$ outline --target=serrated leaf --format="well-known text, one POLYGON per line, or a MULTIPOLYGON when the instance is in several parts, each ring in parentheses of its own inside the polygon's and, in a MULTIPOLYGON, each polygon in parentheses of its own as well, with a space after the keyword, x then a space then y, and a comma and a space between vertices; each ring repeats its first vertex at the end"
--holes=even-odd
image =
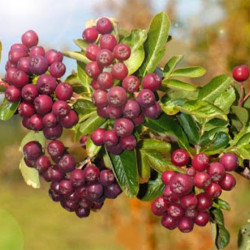
POLYGON ((221 93, 221 95, 217 98, 215 100, 214 105, 218 107, 226 113, 229 113, 230 108, 234 102, 236 98, 235 92, 234 88, 230 88, 225 91, 226 92, 221 93))
POLYGON ((163 73, 164 78, 170 77, 169 76, 173 71, 178 63, 182 60, 183 56, 184 55, 177 55, 179 56, 174 56, 170 58, 168 62, 166 63, 164 68, 163 73))
POLYGON ((206 70, 202 67, 196 66, 192 66, 194 67, 188 67, 176 69, 171 75, 171 77, 182 77, 193 78, 197 78, 203 76, 206 72, 206 70))
POLYGON ((74 42, 81 50, 85 51, 88 45, 88 43, 82 39, 78 39, 74 40, 74 42))
POLYGON ((200 118, 204 118, 208 119, 219 118, 226 120, 227 120, 227 117, 225 113, 220 109, 216 106, 206 101, 198 100, 188 100, 190 101, 186 101, 180 108, 180 110, 184 113, 185 113, 196 116, 200 118))
POLYGON ((157 197, 161 195, 162 195, 163 190, 165 186, 162 181, 161 179, 161 175, 159 174, 158 174, 156 179, 152 180, 149 180, 149 182, 144 184, 142 184, 141 183, 139 192, 138 196, 138 200, 139 199, 143 201, 151 201, 157 197))
POLYGON ((128 197, 136 197, 137 194, 139 190, 139 180, 137 168, 136 156, 134 151, 124 151, 122 154, 118 155, 109 154, 109 156, 111 160, 114 173, 118 182, 122 189, 128 197))
POLYGON ((102 147, 100 146, 96 146, 93 142, 90 137, 88 137, 86 145, 86 151, 87 155, 91 158, 96 156, 102 147))
POLYGON ((249 115, 248 111, 245 108, 237 106, 232 106, 231 108, 233 113, 234 113, 242 124, 244 126, 248 125, 249 115))
POLYGON ((221 75, 214 78, 208 83, 202 87, 199 91, 199 95, 198 98, 202 100, 210 102, 214 102, 217 97, 218 97, 229 87, 230 83, 231 80, 229 76, 225 75, 221 75))
POLYGON ((188 138, 191 144, 196 145, 198 144, 199 140, 199 131, 198 127, 195 122, 191 116, 183 113, 182 113, 178 115, 177 114, 177 118, 188 138))
POLYGON ((162 81, 162 86, 172 89, 185 91, 192 92, 196 91, 196 86, 189 83, 184 82, 179 80, 173 79, 166 79, 162 81))
POLYGON ((130 75, 137 71, 143 62, 145 57, 145 53, 143 45, 145 41, 147 38, 147 32, 143 30, 132 30, 131 34, 128 36, 122 39, 120 43, 123 43, 129 45, 131 50, 131 56, 126 60, 124 62, 127 67, 129 72, 128 74, 130 75))
POLYGON ((10 119, 15 113, 18 107, 19 103, 20 102, 8 102, 5 97, 4 99, 0 106, 0 120, 1 120, 5 121, 10 119))
POLYGON ((160 114, 162 115, 157 119, 154 120, 150 119, 146 120, 145 124, 143 125, 157 132, 164 134, 172 135, 173 136, 177 139, 180 146, 188 151, 189 151, 189 145, 188 140, 185 134, 180 126, 175 120, 164 114, 160 114))
POLYGON ((84 62, 82 63, 87 64, 90 62, 91 62, 83 53, 79 52, 68 51, 64 51, 63 54, 63 55, 72 59, 74 59, 80 62, 84 62))
POLYGON ((77 73, 78 77, 80 80, 83 86, 86 93, 91 94, 92 92, 92 90, 90 86, 91 80, 91 79, 86 73, 85 68, 86 64, 83 63, 78 61, 77 64, 77 73))
POLYGON ((155 71, 157 65, 161 60, 165 54, 165 45, 168 39, 168 34, 170 26, 170 22, 168 16, 163 11, 155 16, 151 22, 148 32, 147 39, 145 43, 144 47, 146 54, 145 59, 139 71, 140 76, 144 76, 148 73, 151 73, 155 71))

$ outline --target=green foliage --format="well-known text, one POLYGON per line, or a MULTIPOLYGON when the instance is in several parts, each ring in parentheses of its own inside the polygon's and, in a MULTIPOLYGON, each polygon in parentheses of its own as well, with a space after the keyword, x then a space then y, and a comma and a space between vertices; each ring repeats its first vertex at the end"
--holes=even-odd
POLYGON ((166 79, 162 81, 162 86, 172 89, 185 91, 192 92, 196 91, 197 87, 192 84, 184 82, 179 80, 173 79, 166 79))
POLYGON ((204 68, 196 66, 191 67, 181 68, 175 70, 171 75, 171 77, 180 77, 197 78, 203 76, 206 72, 206 70, 204 68))
POLYGON ((82 50, 85 51, 88 45, 89 44, 82 39, 76 39, 75 41, 74 39, 74 43, 82 50))
POLYGON ((65 51, 64 50, 63 55, 72 59, 75 59, 76 61, 83 62, 85 64, 89 63, 90 61, 84 54, 80 52, 65 51))
POLYGON ((171 74, 175 68, 178 63, 182 60, 183 56, 184 55, 177 55, 179 56, 174 56, 170 58, 168 62, 166 63, 164 68, 163 73, 164 78, 168 78, 171 74))
POLYGON ((83 87, 84 91, 86 94, 86 95, 91 94, 92 90, 91 92, 90 82, 91 84, 91 78, 87 75, 85 70, 84 70, 86 65, 82 62, 78 61, 77 64, 77 73, 78 77, 80 80, 83 87))
POLYGON ((238 235, 238 249, 241 250, 247 250, 249 249, 250 235, 250 223, 249 223, 245 225, 240 228, 238 235))
POLYGON ((18 107, 19 103, 20 102, 16 102, 12 103, 7 101, 5 97, 4 99, 0 106, 0 120, 1 120, 5 121, 10 119, 15 113, 18 107))

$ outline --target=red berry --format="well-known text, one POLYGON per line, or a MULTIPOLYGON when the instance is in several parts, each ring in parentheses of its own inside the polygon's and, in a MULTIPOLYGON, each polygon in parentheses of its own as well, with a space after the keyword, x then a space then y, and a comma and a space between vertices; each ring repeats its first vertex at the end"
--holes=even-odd
POLYGON ((220 185, 219 185, 216 183, 212 183, 206 188, 205 192, 210 198, 215 199, 213 198, 218 198, 220 196, 222 191, 220 185))
POLYGON ((118 145, 112 146, 107 146, 107 150, 110 154, 111 153, 115 155, 118 155, 122 153, 123 150, 120 143, 116 144, 118 145))
POLYGON ((242 65, 235 67, 233 70, 233 77, 236 81, 241 82, 246 81, 249 77, 249 69, 247 65, 242 65))
POLYGON ((176 194, 175 195, 168 184, 164 189, 162 194, 164 199, 168 202, 170 203, 174 202, 178 202, 179 201, 179 197, 176 194))
POLYGON ((221 163, 217 162, 214 162, 210 164, 207 171, 210 176, 212 180, 212 181, 216 182, 221 181, 225 174, 225 169, 223 165, 221 163))
POLYGON ((118 86, 113 86, 109 91, 107 95, 108 103, 113 106, 118 107, 124 105, 127 99, 126 92, 122 87, 118 86))
POLYGON ((15 64, 22 58, 27 56, 27 51, 19 48, 20 49, 16 48, 18 49, 13 49, 9 51, 8 57, 10 62, 15 64))
POLYGON ((61 125, 59 124, 58 124, 54 127, 50 127, 52 128, 45 127, 43 130, 44 136, 49 140, 53 140, 60 137, 62 135, 63 129, 61 125))
POLYGON ((158 216, 162 216, 167 210, 167 202, 162 198, 164 197, 160 196, 156 198, 151 204, 151 208, 153 213, 158 216))
POLYGON ((180 149, 178 149, 174 151, 171 156, 171 161, 175 166, 179 166, 179 167, 187 165, 188 161, 189 161, 189 157, 188 153, 184 150, 180 149))
POLYGON ((64 153, 65 149, 64 145, 61 141, 57 140, 54 140, 50 142, 47 146, 47 150, 49 154, 53 160, 56 159, 60 159, 64 153))
POLYGON ((35 85, 31 84, 28 84, 23 87, 21 92, 23 100, 26 101, 30 102, 34 101, 34 100, 38 95, 38 91, 35 85))
POLYGON ((21 97, 21 93, 20 89, 15 87, 16 86, 10 86, 6 89, 5 94, 5 96, 8 101, 11 102, 15 102, 20 101, 21 97))
POLYGON ((30 74, 29 63, 30 65, 30 57, 23 57, 19 59, 17 63, 17 69, 24 71, 26 74, 30 74))
POLYGON ((60 170, 65 173, 70 172, 75 169, 76 164, 75 160, 73 156, 69 154, 66 154, 62 156, 57 165, 60 170))
POLYGON ((52 108, 53 102, 51 98, 52 97, 50 97, 46 95, 41 95, 37 97, 36 97, 34 101, 34 103, 35 109, 37 113, 43 115, 49 113, 52 108))
POLYGON ((45 51, 43 47, 41 46, 35 46, 31 47, 29 52, 29 56, 36 56, 38 55, 45 56, 45 51))
POLYGON ((31 129, 37 131, 41 130, 43 127, 42 116, 38 114, 34 114, 29 118, 28 125, 29 129, 31 129))
POLYGON ((95 90, 92 96, 92 99, 95 106, 99 107, 103 107, 107 106, 108 102, 108 96, 106 91, 99 89, 97 90, 95 90))
POLYGON ((101 171, 100 174, 100 181, 102 185, 106 186, 110 185, 115 182, 115 177, 112 171, 108 169, 105 169, 101 171))
POLYGON ((18 88, 23 88, 27 83, 28 85, 29 79, 26 73, 20 70, 18 70, 14 72, 12 76, 12 81, 13 85, 14 85, 18 88))
POLYGON ((51 165, 51 163, 48 157, 44 155, 41 156, 37 159, 35 163, 35 168, 40 172, 38 173, 42 173, 46 171, 51 165))
POLYGON ((58 100, 57 101, 53 103, 52 110, 52 111, 56 116, 61 117, 67 115, 69 113, 70 109, 69 105, 65 102, 67 101, 58 100))
POLYGON ((121 137, 124 137, 129 135, 133 132, 134 126, 132 122, 131 121, 131 120, 125 118, 121 118, 117 120, 116 121, 114 125, 114 130, 115 130, 117 135, 121 137))
POLYGON ((167 229, 172 230, 176 228, 178 223, 176 222, 178 221, 169 215, 168 214, 164 214, 161 220, 162 227, 163 226, 167 228, 167 229))
POLYGON ((112 75, 115 79, 119 80, 123 80, 128 74, 128 70, 126 65, 124 63, 120 62, 117 63, 112 66, 112 75))
POLYGON ((137 126, 141 124, 144 123, 145 119, 144 115, 141 113, 139 116, 133 119, 132 120, 136 127, 137 126))
POLYGON ((63 60, 63 56, 61 52, 58 51, 53 49, 51 49, 47 51, 45 55, 45 57, 47 60, 49 65, 50 65, 55 62, 61 62, 63 60))
POLYGON ((104 144, 103 140, 104 132, 105 134, 105 129, 101 128, 96 129, 94 132, 92 132, 90 137, 94 144, 100 146, 98 145, 102 145, 104 144))
POLYGON ((133 93, 139 90, 140 83, 139 79, 136 76, 130 75, 128 76, 127 76, 123 79, 122 83, 122 87, 127 91, 131 93, 133 93))
POLYGON ((66 101, 70 99, 73 93, 73 89, 71 85, 67 83, 62 82, 58 84, 55 90, 56 97, 60 100, 62 100, 66 101))
POLYGON ((204 211, 199 211, 199 212, 195 218, 195 220, 194 220, 196 225, 201 226, 205 226, 208 222, 210 218, 210 216, 208 212, 204 211))
POLYGON ((57 85, 57 81, 56 80, 53 76, 46 74, 42 74, 37 80, 37 84, 36 86, 38 90, 41 94, 49 95, 53 93, 55 90, 57 85))
POLYGON ((68 114, 62 117, 60 117, 59 121, 62 127, 63 126, 65 128, 71 128, 75 125, 77 124, 78 120, 78 116, 74 110, 70 110, 68 114))
POLYGON ((151 74, 147 74, 143 79, 142 81, 142 85, 144 89, 150 89, 151 91, 155 91, 159 89, 161 85, 162 80, 160 76, 158 74, 152 73, 151 74))
POLYGON ((187 233, 193 230, 194 223, 192 219, 188 217, 182 217, 179 221, 178 223, 178 227, 181 232, 186 233, 187 233))
POLYGON ((105 67, 109 66, 113 61, 114 59, 113 53, 109 50, 105 49, 101 49, 97 54, 96 59, 97 63, 102 66, 105 67))
POLYGON ((95 42, 98 36, 98 31, 97 33, 96 27, 91 27, 87 28, 83 31, 82 36, 83 40, 84 40, 89 43, 95 42))
POLYGON ((29 160, 35 160, 40 156, 41 156, 43 152, 42 151, 42 147, 40 143, 36 141, 31 141, 27 143, 26 143, 23 148, 24 159, 25 158, 27 158, 29 160))
POLYGON ((130 151, 135 149, 136 145, 136 140, 134 136, 132 135, 128 135, 130 136, 122 137, 120 139, 120 143, 123 150, 128 150, 130 151))
POLYGON ((223 155, 220 159, 220 163, 223 164, 224 167, 226 171, 233 171, 237 168, 238 164, 238 161, 237 156, 233 153, 227 153, 223 155))
POLYGON ((99 88, 105 90, 111 88, 113 85, 113 81, 112 74, 108 72, 104 72, 100 73, 100 74, 97 79, 97 82, 99 86, 99 88))
POLYGON ((62 180, 61 182, 60 180, 59 187, 59 192, 63 195, 70 195, 74 191, 72 183, 70 180, 62 180))
POLYGON ((200 172, 196 173, 196 174, 194 178, 194 185, 199 188, 205 189, 206 188, 210 185, 211 181, 210 175, 204 172, 200 172))
POLYGON ((107 49, 111 51, 113 50, 117 43, 117 41, 114 35, 108 34, 104 34, 106 35, 102 35, 100 39, 100 45, 101 49, 107 49))
POLYGON ((140 91, 137 96, 137 99, 136 99, 140 106, 144 108, 152 106, 155 102, 155 96, 153 92, 151 90, 147 89, 144 89, 140 91))
POLYGON ((122 61, 125 60, 126 60, 130 57, 131 51, 130 47, 126 44, 118 44, 114 47, 113 51, 115 58, 122 61))
POLYGON ((186 209, 192 209, 196 208, 198 200, 197 202, 197 198, 195 194, 193 193, 190 194, 186 195, 182 197, 181 196, 180 202, 183 208, 186 209))
POLYGON ((97 31, 101 34, 104 34, 111 33, 113 29, 113 25, 111 21, 107 18, 105 17, 100 18, 97 22, 96 27, 97 31))
POLYGON ((180 206, 182 205, 175 203, 177 204, 170 204, 168 207, 168 214, 172 217, 176 219, 183 217, 184 213, 184 209, 180 206))
POLYGON ((155 102, 152 106, 144 108, 143 111, 144 116, 145 116, 151 119, 155 119, 161 114, 162 110, 160 104, 157 102, 155 102))
POLYGON ((131 119, 138 117, 138 114, 139 116, 141 109, 140 111, 140 107, 138 103, 134 100, 131 99, 127 101, 123 108, 123 113, 124 117, 131 119))
POLYGON ((103 143, 108 146, 113 146, 117 144, 119 139, 118 138, 118 137, 115 131, 113 130, 109 130, 105 131, 105 132, 103 136, 103 143))
POLYGON ((92 183, 98 181, 100 173, 99 168, 94 165, 93 164, 88 166, 83 170, 83 171, 85 178, 86 181, 90 183, 92 183))
POLYGON ((196 154, 193 159, 192 161, 192 165, 194 168, 196 170, 201 172, 207 169, 209 165, 210 160, 208 155, 207 155, 203 153, 199 153, 201 154, 196 154))
POLYGON ((103 107, 97 107, 97 113, 100 117, 105 118, 109 118, 109 116, 107 112, 107 106, 103 107))
POLYGON ((175 175, 175 172, 170 170, 166 170, 168 171, 163 172, 162 177, 161 176, 162 182, 166 185, 168 185, 170 181, 171 178, 173 178, 171 177, 175 175))
POLYGON ((65 74, 66 70, 66 67, 64 63, 60 62, 56 62, 52 63, 49 67, 49 71, 52 76, 56 78, 60 78, 61 77, 65 74))
POLYGON ((106 111, 110 119, 116 119, 121 117, 123 112, 122 107, 115 107, 111 105, 108 105, 106 111))
POLYGON ((23 44, 29 48, 30 48, 37 45, 38 44, 38 40, 39 40, 38 36, 36 32, 32 30, 30 30, 26 32, 22 35, 21 39, 23 44))
POLYGON ((24 117, 28 117, 32 116, 35 112, 35 110, 33 104, 28 102, 21 102, 18 107, 18 112, 20 116, 24 117))
POLYGON ((101 49, 98 45, 94 44, 89 44, 86 49, 86 53, 85 54, 87 58, 93 61, 96 61, 97 55, 100 51, 101 49))
POLYGON ((212 205, 212 201, 210 197, 206 194, 205 193, 201 193, 197 195, 197 199, 198 201, 197 206, 198 210, 203 211, 209 209, 212 205))
POLYGON ((226 173, 222 180, 219 183, 219 184, 223 190, 229 191, 233 189, 236 184, 236 180, 235 180, 234 176, 228 173, 226 173))

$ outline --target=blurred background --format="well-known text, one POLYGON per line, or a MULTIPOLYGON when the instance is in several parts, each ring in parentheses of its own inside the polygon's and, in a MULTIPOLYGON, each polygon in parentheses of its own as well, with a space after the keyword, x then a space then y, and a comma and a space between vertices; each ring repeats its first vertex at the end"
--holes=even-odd
MULTIPOLYGON (((199 0, 95 0, 90 1, 72 0, 51 1, 47 0, 10 0, 6 1, 0 0, 0 39, 3 44, 2 61, 0 67, 0 75, 3 76, 9 48, 13 43, 19 42, 22 34, 29 29, 33 29, 40 35, 40 44, 47 48, 53 48, 61 50, 78 50, 71 40, 80 38, 86 21, 101 16, 116 17, 119 21, 121 26, 129 30, 135 28, 147 28, 153 15, 160 11, 166 11, 170 17, 172 25, 170 34, 174 37, 167 47, 167 59, 174 55, 183 54, 184 58, 182 65, 193 66, 197 65, 204 66, 207 70, 207 74, 202 78, 194 82, 198 84, 204 83, 217 74, 231 73, 233 67, 240 64, 246 64, 250 67, 250 0, 236 0, 232 1, 214 0, 203 1, 199 0)), ((75 250, 96 249, 100 250, 117 249, 149 249, 200 250, 215 249, 210 237, 210 226, 195 228, 193 232, 188 234, 181 234, 177 230, 168 231, 161 227, 159 219, 151 215, 150 204, 127 199, 123 194, 116 200, 106 202, 100 212, 91 214, 88 219, 79 219, 72 214, 60 208, 60 205, 52 202, 47 194, 48 184, 42 181, 40 190, 35 190, 24 183, 18 169, 18 165, 21 155, 18 150, 20 142, 27 131, 22 128, 18 117, 13 117, 9 122, 0 122, 0 244, 0 250, 18 249, 35 250, 75 250), (12 248, 4 244, 9 236, 13 244, 12 248)), ((248 192, 250 185, 245 179, 236 176, 238 181, 236 188, 229 193, 225 192, 221 197, 230 203, 232 208, 230 212, 224 212, 226 225, 231 233, 231 241, 227 249, 237 249, 237 236, 240 226, 246 223, 249 217, 249 199, 248 192)), ((75 68, 74 62, 66 59, 68 74, 75 68)), ((66 145, 72 144, 71 135, 67 134, 66 145)))

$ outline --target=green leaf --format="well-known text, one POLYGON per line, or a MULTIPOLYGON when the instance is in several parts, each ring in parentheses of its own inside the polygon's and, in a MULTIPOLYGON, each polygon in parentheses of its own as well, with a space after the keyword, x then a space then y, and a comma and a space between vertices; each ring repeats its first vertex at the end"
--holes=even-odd
POLYGON ((191 144, 196 145, 198 144, 199 140, 199 132, 197 124, 195 122, 191 116, 183 113, 182 113, 178 115, 177 114, 177 118, 188 138, 191 144))
POLYGON ((228 202, 226 202, 226 201, 219 198, 216 198, 213 203, 213 207, 217 207, 216 208, 225 210, 230 211, 231 208, 228 202))
POLYGON ((238 235, 238 250, 249 250, 250 238, 250 223, 249 223, 245 225, 240 228, 238 235))
POLYGON ((221 75, 214 78, 207 84, 200 89, 198 98, 202 100, 210 102, 214 102, 217 97, 218 97, 229 87, 231 79, 229 76, 225 75, 221 75))
POLYGON ((248 144, 249 145, 245 145, 238 148, 237 149, 238 154, 240 154, 241 158, 245 159, 250 160, 250 145, 248 144))
POLYGON ((20 145, 19 151, 22 152, 23 150, 24 145, 31 141, 37 141, 43 146, 41 147, 45 147, 46 142, 46 138, 44 136, 42 131, 37 132, 33 131, 29 131, 22 140, 21 144, 20 145))
POLYGON ((150 27, 148 31, 147 39, 144 45, 145 53, 146 51, 146 56, 144 61, 139 71, 139 72, 141 76, 145 76, 147 73, 151 73, 155 70, 157 65, 161 60, 165 54, 165 46, 168 39, 168 34, 170 27, 170 22, 168 16, 163 11, 155 16, 151 22, 150 27))
POLYGON ((129 45, 131 50, 131 56, 125 61, 124 62, 127 67, 129 72, 128 74, 130 75, 137 71, 143 62, 145 57, 145 53, 143 45, 145 41, 147 38, 147 32, 143 30, 132 30, 131 34, 128 36, 122 39, 120 43, 123 43, 129 45))
POLYGON ((244 126, 246 126, 248 123, 249 118, 249 114, 247 110, 248 109, 246 109, 242 107, 236 106, 232 106, 231 108, 233 113, 234 113, 242 124, 244 126))
POLYGON ((226 113, 226 114, 229 113, 230 108, 234 102, 236 98, 235 92, 234 88, 228 88, 225 92, 221 93, 219 97, 215 99, 214 105, 218 107, 226 113))
POLYGON ((207 71, 203 68, 198 66, 194 66, 192 67, 188 67, 176 69, 171 75, 171 77, 182 77, 193 78, 197 78, 203 76, 206 72, 207 71))
POLYGON ((128 197, 136 197, 137 194, 139 190, 139 180, 138 173, 137 169, 136 156, 134 151, 124 151, 122 154, 118 155, 109 154, 113 166, 113 170, 117 180, 119 184, 125 193, 128 197))
POLYGON ((141 183, 139 192, 138 196, 138 200, 139 199, 143 201, 151 201, 157 197, 161 195, 162 195, 163 190, 165 186, 162 181, 161 178, 161 174, 158 174, 156 179, 153 180, 149 180, 149 182, 144 184, 142 184, 141 183))
POLYGON ((78 99, 74 104, 73 106, 75 111, 76 111, 79 117, 79 120, 84 120, 85 117, 88 117, 96 111, 96 107, 93 103, 93 102, 83 99, 78 99))
POLYGON ((164 78, 165 78, 169 77, 175 68, 178 63, 182 60, 183 56, 184 55, 177 55, 179 56, 174 56, 170 58, 168 62, 166 64, 164 68, 163 73, 164 78))
POLYGON ((214 208, 210 210, 213 220, 213 222, 216 226, 216 232, 215 243, 218 249, 222 249, 226 247, 228 244, 230 240, 230 235, 224 225, 224 218, 222 213, 220 209, 214 208))
POLYGON ((180 109, 180 106, 184 104, 185 100, 186 99, 173 99, 165 98, 165 96, 160 100, 161 102, 160 104, 163 111, 164 112, 168 115, 174 115, 178 113, 179 113, 180 109))
POLYGON ((91 158, 96 156, 102 147, 100 146, 96 146, 93 142, 90 137, 88 137, 86 145, 86 149, 87 155, 91 158))
POLYGON ((228 125, 229 124, 228 121, 223 120, 216 118, 213 119, 209 121, 205 124, 204 131, 209 131, 215 128, 221 127, 226 128, 228 125))
POLYGON ((10 119, 15 113, 18 107, 19 103, 20 102, 14 102, 12 103, 7 101, 5 97, 4 99, 0 106, 0 120, 1 120, 5 121, 10 119))
POLYGON ((86 93, 91 94, 92 90, 90 86, 91 80, 91 78, 86 74, 85 67, 86 65, 83 63, 78 61, 77 63, 77 67, 78 77, 80 80, 86 93))
POLYGON ((172 89, 185 91, 192 92, 196 91, 196 86, 189 83, 186 83, 182 81, 174 79, 166 79, 162 81, 162 86, 172 89))
POLYGON ((78 39, 74 40, 74 42, 81 50, 85 51, 88 45, 88 43, 82 39, 78 39))
POLYGON ((87 63, 91 62, 83 53, 79 52, 67 51, 65 51, 64 50, 63 55, 72 59, 74 59, 80 62, 82 62, 86 64, 89 64, 87 63))
POLYGON ((206 101, 198 100, 188 100, 190 101, 186 101, 180 108, 181 112, 193 115, 197 117, 204 118, 208 119, 219 118, 226 120, 227 120, 227 117, 225 113, 220 109, 216 106, 206 101))
POLYGON ((136 154, 138 166, 138 169, 139 175, 142 179, 147 180, 150 178, 151 168, 151 167, 148 160, 146 156, 143 152, 142 150, 138 150, 136 154))
POLYGON ((164 114, 162 114, 159 118, 154 120, 150 119, 147 119, 143 126, 145 126, 159 133, 171 135, 175 137, 176 137, 180 146, 188 151, 189 149, 189 145, 188 140, 185 134, 180 126, 175 120, 164 114))
POLYGON ((137 146, 138 147, 145 150, 154 150, 160 153, 165 154, 169 153, 171 149, 171 144, 168 142, 155 139, 144 139, 138 143, 137 146))

